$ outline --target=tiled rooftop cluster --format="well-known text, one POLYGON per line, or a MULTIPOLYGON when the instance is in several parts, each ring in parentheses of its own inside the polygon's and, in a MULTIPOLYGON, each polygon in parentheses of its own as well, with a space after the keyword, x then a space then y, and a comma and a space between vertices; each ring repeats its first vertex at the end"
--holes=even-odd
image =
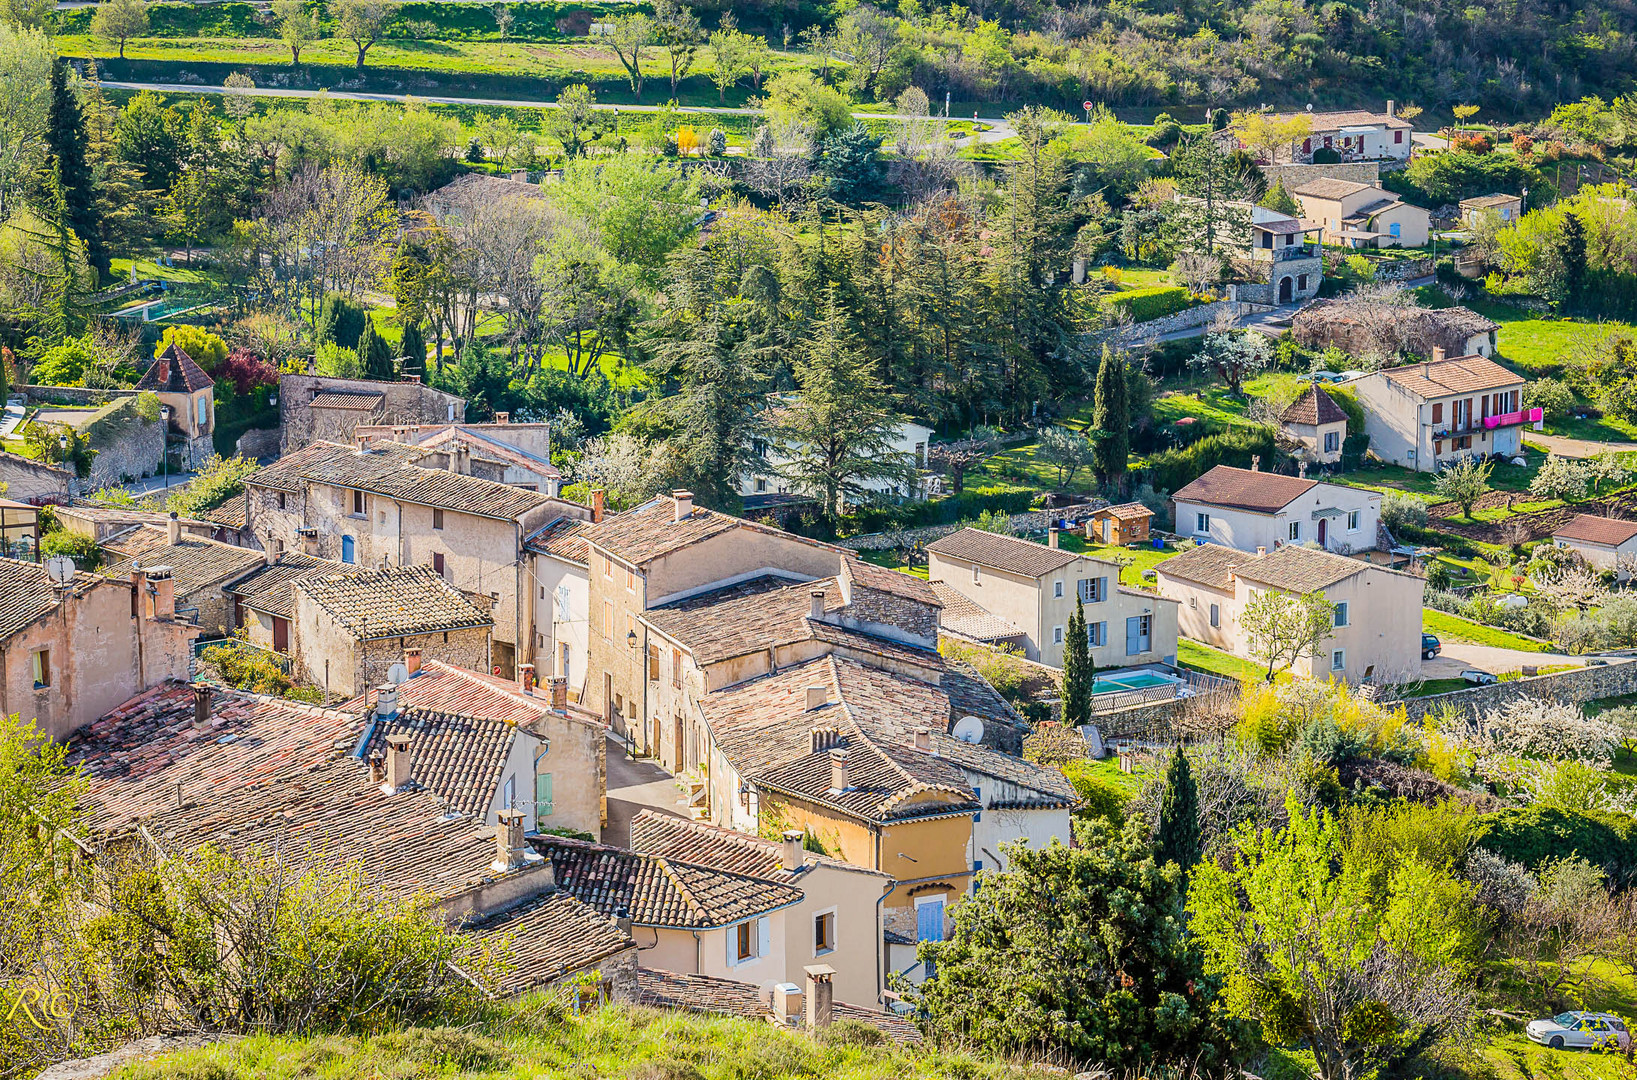
POLYGON ((308 577, 291 586, 312 600, 355 636, 361 639, 406 636, 492 626, 492 616, 451 585, 431 567, 421 565, 308 577))
MULTIPOLYGON (((0 640, 8 638, 48 613, 57 609, 62 599, 62 591, 50 579, 44 565, 0 557, 0 640)), ((69 589, 76 594, 84 593, 100 581, 95 575, 77 571, 69 589)))
POLYGON ((286 456, 246 478, 246 484, 289 493, 300 492, 303 482, 315 482, 370 492, 406 502, 454 510, 490 518, 509 519, 550 502, 549 496, 481 478, 413 464, 428 453, 424 448, 383 441, 372 442, 367 450, 321 441, 286 456))

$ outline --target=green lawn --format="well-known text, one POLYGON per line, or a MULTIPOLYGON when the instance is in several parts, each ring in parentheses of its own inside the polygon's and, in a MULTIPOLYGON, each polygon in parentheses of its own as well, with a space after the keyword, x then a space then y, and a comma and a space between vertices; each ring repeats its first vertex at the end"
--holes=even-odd
POLYGON ((924 579, 928 578, 928 568, 924 565, 913 567, 909 567, 896 557, 896 552, 889 550, 873 550, 858 553, 863 561, 876 565, 906 572, 924 579))
POLYGON ((1111 753, 1101 760, 1089 758, 1080 759, 1080 767, 1087 776, 1103 782, 1130 797, 1139 793, 1143 785, 1142 774, 1144 770, 1137 768, 1130 773, 1122 772, 1119 767, 1118 756, 1111 753))
POLYGON ((1440 639, 1461 641, 1473 644, 1530 652, 1546 652, 1552 650, 1550 645, 1500 629, 1481 625, 1448 613, 1428 609, 1423 612, 1423 631, 1437 635, 1440 639))
MULTIPOLYGON (((1350 472, 1339 473, 1327 479, 1331 482, 1383 491, 1392 490, 1409 491, 1431 496, 1433 491, 1434 474, 1414 471, 1393 465, 1368 464, 1350 472)), ((1539 448, 1526 446, 1524 456, 1527 464, 1521 467, 1499 462, 1494 466, 1489 483, 1493 489, 1511 492, 1526 492, 1535 473, 1544 462, 1546 455, 1539 448)))
MULTIPOLYGON (((1637 327, 1617 320, 1597 321, 1552 317, 1485 298, 1470 298, 1462 304, 1498 323, 1497 346, 1501 359, 1531 374, 1551 374, 1560 367, 1565 352, 1583 348, 1588 334, 1633 333, 1637 327)), ((1430 306, 1447 306, 1451 301, 1435 288, 1417 290, 1430 306)))
POLYGON ((1118 557, 1131 559, 1132 563, 1121 571, 1120 584, 1132 587, 1140 587, 1144 585, 1141 575, 1143 571, 1151 569, 1166 560, 1180 553, 1180 549, 1172 545, 1162 550, 1157 550, 1148 544, 1134 549, 1110 545, 1088 543, 1082 534, 1068 534, 1060 538, 1060 545, 1067 550, 1083 553, 1091 557, 1112 560, 1118 557))
POLYGON ((131 279, 131 267, 134 260, 137 280, 153 279, 188 284, 215 284, 217 279, 207 270, 188 267, 184 264, 168 267, 150 259, 112 258, 109 278, 106 283, 109 288, 129 283, 131 279))
POLYGON ((1178 639, 1178 661, 1180 666, 1240 681, 1261 682, 1266 671, 1255 663, 1221 651, 1199 642, 1188 639, 1178 639))

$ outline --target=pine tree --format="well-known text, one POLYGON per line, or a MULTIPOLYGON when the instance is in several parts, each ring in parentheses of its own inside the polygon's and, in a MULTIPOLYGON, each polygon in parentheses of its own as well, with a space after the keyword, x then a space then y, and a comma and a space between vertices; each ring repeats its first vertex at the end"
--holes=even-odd
POLYGON ((364 328, 359 336, 357 344, 357 354, 364 367, 366 377, 381 380, 390 380, 396 377, 393 365, 393 352, 390 346, 381 336, 375 328, 373 321, 366 317, 364 328))
POLYGON ((1089 643, 1085 618, 1083 598, 1077 597, 1075 612, 1070 619, 1063 663, 1063 682, 1062 687, 1063 723, 1077 727, 1089 722, 1091 711, 1091 687, 1094 679, 1095 669, 1089 653, 1089 643))
POLYGON ((1165 789, 1161 798, 1156 844, 1156 861, 1162 865, 1167 862, 1176 862, 1185 874, 1202 858, 1200 824, 1198 816, 1198 794, 1187 757, 1179 745, 1174 750, 1168 766, 1165 789))
POLYGON ((85 154, 88 137, 80 105, 69 82, 69 70, 67 60, 59 56, 54 62, 51 75, 46 141, 66 210, 66 224, 86 247, 87 261, 101 274, 108 274, 110 256, 103 239, 99 219, 97 195, 85 154))
POLYGON ((426 344, 419 324, 411 322, 404 326, 398 353, 403 358, 402 369, 405 374, 425 376, 426 344))
POLYGON ((1572 207, 1564 215, 1562 231, 1558 247, 1558 252, 1562 267, 1563 291, 1563 302, 1558 306, 1574 308, 1581 302, 1581 291, 1584 287, 1587 255, 1585 228, 1579 215, 1572 207))
POLYGON ((1092 423, 1094 443, 1093 466, 1100 484, 1104 486, 1119 482, 1125 473, 1129 451, 1129 436, 1131 421, 1124 360, 1105 343, 1095 384, 1092 423))

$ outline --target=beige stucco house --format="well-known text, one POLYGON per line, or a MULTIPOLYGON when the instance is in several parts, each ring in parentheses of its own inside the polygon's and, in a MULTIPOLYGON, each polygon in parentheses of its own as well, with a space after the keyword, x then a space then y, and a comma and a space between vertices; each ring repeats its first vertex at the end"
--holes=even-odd
POLYGON ((156 394, 164 408, 169 408, 167 431, 168 451, 176 454, 183 469, 197 469, 213 453, 214 413, 214 380, 184 351, 173 344, 162 351, 135 387, 138 392, 149 391, 156 394))
POLYGON ((1175 605, 1154 593, 1120 586, 1117 564, 1057 548, 1055 531, 1048 545, 966 527, 927 545, 929 577, 1023 631, 1025 657, 1057 668, 1062 665, 1068 625, 1078 600, 1083 601, 1093 661, 1099 669, 1159 662, 1176 663, 1177 615, 1175 605))
POLYGON ((1183 636, 1256 661, 1239 616, 1255 593, 1268 590, 1297 595, 1320 593, 1335 606, 1334 624, 1328 636, 1294 666, 1295 673, 1321 679, 1339 678, 1351 682, 1401 682, 1419 676, 1423 578, 1311 548, 1294 546, 1252 554, 1217 544, 1205 544, 1163 562, 1155 568, 1161 593, 1179 601, 1183 636))
MULTIPOLYGON (((1413 151, 1412 125, 1396 114, 1395 102, 1388 99, 1384 112, 1357 110, 1276 114, 1277 121, 1291 121, 1301 117, 1307 123, 1309 132, 1290 148, 1290 160, 1296 163, 1310 163, 1318 151, 1333 151, 1342 162, 1369 161, 1409 161, 1413 151)), ((1225 150, 1239 146, 1238 138, 1230 128, 1213 136, 1225 150)))
POLYGON ((1380 184, 1365 184, 1348 180, 1325 178, 1311 181, 1296 188, 1292 193, 1302 206, 1304 217, 1322 223, 1324 243, 1354 248, 1418 247, 1427 244, 1430 231, 1430 213, 1425 209, 1405 202, 1385 190, 1380 184))
POLYGON ((1202 543, 1221 544, 1244 551, 1269 550, 1312 542, 1327 550, 1348 554, 1376 547, 1381 494, 1367 489, 1319 482, 1302 475, 1292 476, 1218 465, 1173 494, 1178 532, 1202 543))
POLYGON ((1603 571, 1613 571, 1617 581, 1625 582, 1637 574, 1637 522, 1583 514, 1579 514, 1552 534, 1553 543, 1558 547, 1572 550, 1580 554, 1590 566, 1603 571))
POLYGON ((1315 383, 1310 385, 1281 415, 1280 430, 1285 436, 1301 446, 1304 459, 1322 464, 1332 464, 1340 461, 1347 432, 1347 415, 1324 390, 1315 383))
POLYGON ((499 412, 491 423, 455 424, 361 425, 353 429, 353 441, 361 447, 379 439, 418 446, 429 453, 420 463, 427 467, 449 469, 556 497, 562 485, 562 474, 551 462, 550 424, 542 422, 512 422, 509 413, 499 412))
POLYGON ((1525 410, 1520 402, 1525 379, 1482 355, 1447 358, 1435 347, 1431 361, 1384 369, 1349 381, 1363 409, 1372 452, 1384 462, 1423 472, 1433 472, 1454 461, 1477 456, 1516 456, 1522 452, 1523 425, 1541 420, 1539 410, 1525 410))

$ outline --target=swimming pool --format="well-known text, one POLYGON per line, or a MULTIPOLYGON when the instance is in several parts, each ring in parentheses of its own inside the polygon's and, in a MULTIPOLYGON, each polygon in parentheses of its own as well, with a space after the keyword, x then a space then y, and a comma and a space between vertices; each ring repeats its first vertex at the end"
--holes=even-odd
POLYGON ((1173 677, 1150 671, 1139 671, 1126 674, 1110 675, 1095 679, 1091 689, 1092 695, 1148 689, 1177 684, 1178 680, 1173 677))

